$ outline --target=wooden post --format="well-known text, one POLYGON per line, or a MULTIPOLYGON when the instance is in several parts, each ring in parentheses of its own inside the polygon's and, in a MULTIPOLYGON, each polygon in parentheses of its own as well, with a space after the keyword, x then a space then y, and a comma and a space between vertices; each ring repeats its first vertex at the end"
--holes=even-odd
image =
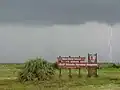
MULTIPOLYGON (((97 77, 98 77, 97 71, 97 67, 95 67, 95 69, 94 76, 97 77)), ((95 55, 96 59, 95 57, 95 62, 97 65, 97 52, 95 55)))
MULTIPOLYGON (((80 74, 80 66, 79 69, 79 73, 78 77, 82 76, 80 74)), ((79 55, 79 57, 80 57, 80 56, 79 55)), ((79 62, 80 64, 80 61, 79 62)))
MULTIPOLYGON (((87 68, 88 70, 88 75, 86 76, 91 77, 91 67, 88 66, 87 68)), ((92 63, 90 61, 90 54, 88 52, 88 64, 92 63)))
POLYGON ((97 71, 97 67, 95 67, 95 71, 94 76, 97 77, 98 77, 97 71))
POLYGON ((92 68, 88 66, 88 75, 86 76, 91 77, 92 76, 91 73, 92 75, 91 69, 92 68))
POLYGON ((61 67, 59 70, 59 77, 63 76, 61 74, 61 67))
POLYGON ((80 67, 79 69, 79 73, 78 77, 82 76, 80 74, 80 67))
POLYGON ((69 77, 72 78, 71 72, 71 68, 69 68, 69 77))

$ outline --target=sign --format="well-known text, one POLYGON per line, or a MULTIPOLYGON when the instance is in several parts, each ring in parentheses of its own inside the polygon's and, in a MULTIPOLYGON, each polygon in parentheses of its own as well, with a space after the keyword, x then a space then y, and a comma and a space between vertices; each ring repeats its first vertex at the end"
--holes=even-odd
POLYGON ((79 73, 80 73, 80 69, 83 68, 88 68, 88 76, 91 76, 91 72, 94 71, 97 73, 96 69, 97 71, 96 67, 98 67, 97 58, 97 54, 88 54, 88 60, 86 60, 86 57, 82 57, 80 56, 76 57, 70 56, 65 57, 63 56, 64 57, 61 56, 57 57, 57 64, 60 70, 60 74, 61 73, 61 69, 69 69, 70 74, 71 73, 71 69, 79 69, 79 73), (96 70, 91 70, 91 69, 95 69, 96 70))
POLYGON ((88 52, 88 63, 91 64, 97 64, 97 66, 95 67, 91 66, 90 68, 88 65, 88 77, 91 77, 93 74, 96 78, 98 76, 97 73, 97 69, 98 65, 97 60, 97 53, 95 54, 89 54, 88 52))
POLYGON ((90 66, 90 67, 99 66, 95 63, 88 63, 84 60, 87 58, 83 57, 79 57, 81 56, 75 57, 70 57, 72 56, 64 57, 59 56, 58 58, 57 56, 57 64, 59 68, 67 68, 76 69, 74 68, 78 69, 78 68, 90 66))
POLYGON ((92 63, 90 64, 95 63, 97 64, 97 54, 88 54, 88 63, 92 63))

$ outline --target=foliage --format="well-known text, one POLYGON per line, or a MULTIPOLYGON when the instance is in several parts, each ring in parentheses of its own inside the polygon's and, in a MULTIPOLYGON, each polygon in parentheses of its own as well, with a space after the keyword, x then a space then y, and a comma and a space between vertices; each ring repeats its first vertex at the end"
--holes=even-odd
POLYGON ((48 62, 41 58, 37 58, 34 60, 30 60, 26 62, 25 62, 24 66, 21 71, 20 71, 18 75, 20 75, 18 77, 19 81, 23 82, 28 81, 35 81, 33 80, 37 81, 36 80, 40 81, 47 80, 51 79, 54 74, 54 69, 52 65, 50 65, 52 64, 48 62))
POLYGON ((120 68, 120 67, 119 63, 117 66, 117 64, 113 64, 112 67, 115 68, 120 68))
POLYGON ((100 65, 100 69, 105 68, 120 68, 120 64, 118 63, 119 64, 111 63, 103 63, 100 65))
POLYGON ((103 90, 108 90, 110 88, 112 90, 120 90, 120 70, 115 68, 107 68, 99 69, 98 72, 99 77, 95 78, 95 77, 88 78, 87 75, 87 70, 85 69, 81 69, 81 77, 78 77, 79 70, 73 69, 72 72, 72 78, 69 78, 68 75, 69 73, 67 69, 62 69, 62 76, 63 77, 59 78, 59 70, 56 70, 56 75, 55 73, 54 79, 47 81, 41 81, 38 83, 34 83, 28 82, 23 84, 16 80, 16 75, 19 71, 21 69, 16 69, 16 66, 24 66, 24 64, 18 65, 19 64, 15 65, 14 64, 8 65, 6 64, 5 68, 4 65, 0 65, 0 73, 1 71, 0 78, 0 90, 32 90, 60 90, 58 89, 67 90, 103 90), (13 72, 17 72, 16 74, 13 72))
POLYGON ((52 64, 53 66, 53 68, 58 69, 59 68, 57 64, 57 62, 56 62, 52 64))

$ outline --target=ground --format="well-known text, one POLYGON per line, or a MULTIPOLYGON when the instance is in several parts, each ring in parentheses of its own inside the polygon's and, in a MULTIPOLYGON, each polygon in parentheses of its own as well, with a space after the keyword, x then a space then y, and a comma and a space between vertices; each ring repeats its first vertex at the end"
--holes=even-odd
POLYGON ((18 83, 17 76, 18 72, 20 69, 22 65, 23 64, 18 65, 14 64, 0 64, 0 90, 120 90, 120 69, 111 68, 99 69, 98 72, 99 77, 95 78, 96 77, 88 78, 87 79, 87 74, 86 70, 83 69, 81 72, 81 77, 78 77, 78 70, 72 70, 72 76, 71 80, 68 76, 68 70, 62 70, 62 75, 61 80, 58 76, 59 72, 60 71, 56 70, 56 74, 54 78, 50 81, 48 81, 40 82, 39 84, 35 83, 27 83, 23 84, 19 82, 18 83))

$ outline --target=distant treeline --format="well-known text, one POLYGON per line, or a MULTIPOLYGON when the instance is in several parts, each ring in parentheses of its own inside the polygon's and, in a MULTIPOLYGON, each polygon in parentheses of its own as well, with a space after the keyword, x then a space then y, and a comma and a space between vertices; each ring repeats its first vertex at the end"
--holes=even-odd
POLYGON ((12 64, 17 64, 15 65, 19 64, 17 65, 21 64, 25 64, 23 63, 0 63, 1 64, 9 64, 7 65, 12 64))
POLYGON ((102 68, 120 68, 120 63, 99 63, 101 69, 102 68))

